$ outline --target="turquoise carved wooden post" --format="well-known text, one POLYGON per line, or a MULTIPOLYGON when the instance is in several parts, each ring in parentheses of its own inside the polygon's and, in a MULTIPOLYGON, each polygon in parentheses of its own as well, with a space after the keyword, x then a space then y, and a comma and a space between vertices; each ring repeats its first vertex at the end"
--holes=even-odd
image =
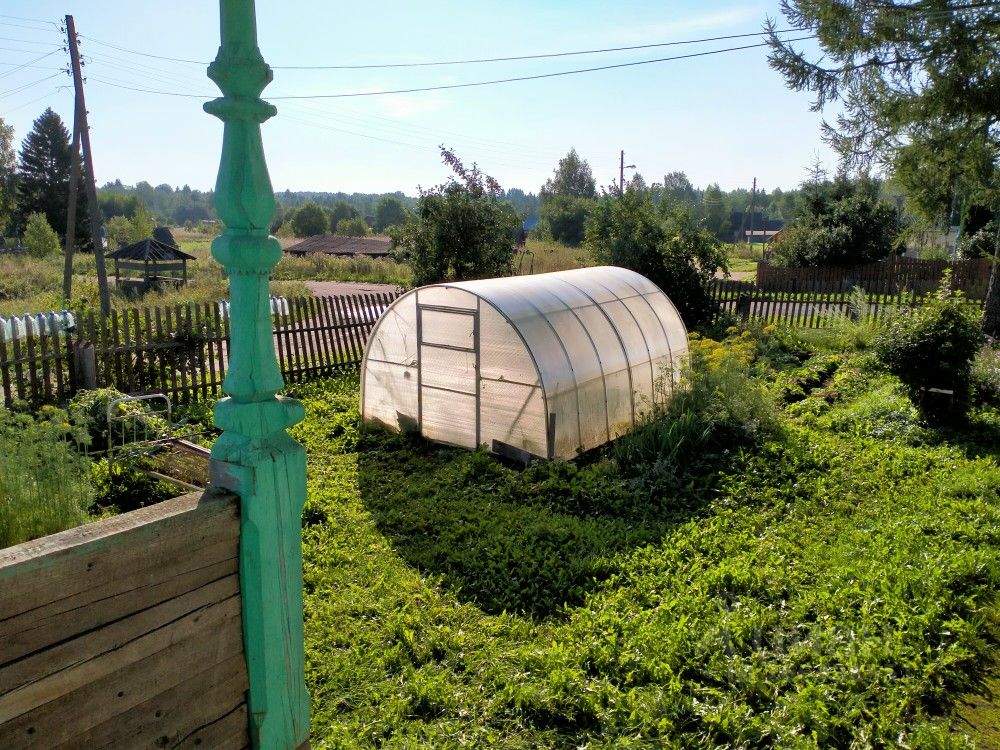
POLYGON ((203 107, 225 123, 222 154, 215 195, 216 208, 226 230, 212 243, 212 253, 229 274, 231 293, 230 368, 222 389, 229 396, 216 403, 215 423, 223 432, 212 449, 212 483, 236 492, 241 498, 240 570, 245 648, 249 677, 250 734, 253 747, 268 750, 292 750, 308 743, 309 703, 304 680, 301 535, 301 513, 305 498, 305 451, 285 430, 303 418, 303 409, 297 401, 275 396, 284 383, 275 357, 269 300, 269 273, 282 255, 279 243, 267 233, 276 206, 263 152, 260 125, 277 112, 259 96, 273 77, 257 46, 254 0, 221 0, 221 46, 207 73, 224 94, 203 107))

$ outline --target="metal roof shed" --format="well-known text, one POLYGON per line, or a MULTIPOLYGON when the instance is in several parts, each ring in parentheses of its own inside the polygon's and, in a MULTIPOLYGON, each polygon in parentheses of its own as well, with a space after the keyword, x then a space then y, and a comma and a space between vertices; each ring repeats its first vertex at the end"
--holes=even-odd
POLYGON ((416 289, 398 298, 382 315, 369 338, 362 369, 361 419, 395 430, 417 429, 428 439, 470 448, 485 444, 496 452, 566 459, 607 442, 629 430, 657 399, 669 393, 688 348, 687 330, 674 305, 656 285, 635 272, 619 267, 597 267, 527 276, 436 284, 416 289))

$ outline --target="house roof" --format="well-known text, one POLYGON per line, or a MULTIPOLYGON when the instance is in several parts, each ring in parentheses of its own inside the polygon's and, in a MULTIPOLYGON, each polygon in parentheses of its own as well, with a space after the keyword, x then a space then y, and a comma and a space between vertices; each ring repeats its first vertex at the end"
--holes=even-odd
POLYGON ((107 254, 105 258, 120 260, 158 261, 185 260, 196 260, 195 256, 190 255, 173 246, 152 238, 149 238, 127 245, 107 254))
POLYGON ((153 228, 153 239, 171 246, 178 247, 177 243, 174 238, 169 228, 165 226, 153 228))
POLYGON ((330 234, 315 235, 285 249, 286 253, 298 255, 308 253, 322 253, 334 255, 366 255, 372 257, 388 257, 392 245, 388 238, 374 237, 349 237, 330 234))

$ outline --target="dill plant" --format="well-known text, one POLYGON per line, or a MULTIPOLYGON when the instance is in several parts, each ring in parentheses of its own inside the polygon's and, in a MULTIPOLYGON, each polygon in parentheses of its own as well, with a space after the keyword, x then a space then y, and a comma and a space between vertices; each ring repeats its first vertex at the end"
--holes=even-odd
POLYGON ((63 410, 45 405, 36 417, 0 409, 0 548, 16 544, 82 524, 89 519, 88 510, 92 503, 93 493, 88 476, 88 459, 75 449, 76 441, 86 441, 86 431, 63 410))

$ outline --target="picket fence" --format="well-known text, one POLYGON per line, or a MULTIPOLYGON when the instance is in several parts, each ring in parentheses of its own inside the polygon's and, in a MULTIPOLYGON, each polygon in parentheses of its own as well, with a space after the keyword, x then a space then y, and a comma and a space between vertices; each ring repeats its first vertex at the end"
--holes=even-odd
MULTIPOLYGON (((79 388, 111 387, 128 394, 165 393, 178 402, 218 397, 228 368, 230 330, 226 307, 206 302, 162 307, 136 307, 113 311, 105 318, 92 311, 74 313, 76 325, 68 331, 34 331, 30 328, 20 336, 11 336, 0 326, 0 390, 7 407, 20 400, 35 405, 66 402, 79 388)), ((399 295, 389 293, 289 298, 287 310, 280 308, 272 317, 276 353, 286 382, 293 383, 359 368, 368 336, 382 311, 399 295)))

